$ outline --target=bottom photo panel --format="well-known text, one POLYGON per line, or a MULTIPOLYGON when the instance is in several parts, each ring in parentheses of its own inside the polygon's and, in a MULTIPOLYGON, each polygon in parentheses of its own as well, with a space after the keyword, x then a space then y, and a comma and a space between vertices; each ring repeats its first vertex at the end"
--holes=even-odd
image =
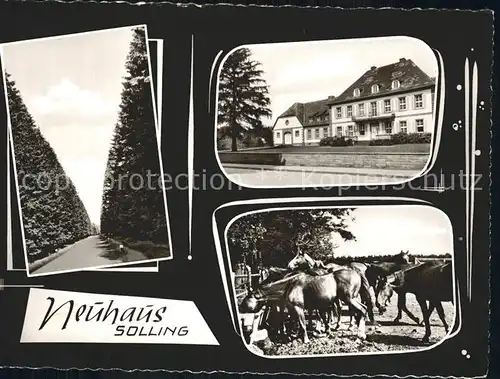
POLYGON ((224 263, 228 298, 237 330, 246 346, 253 353, 267 358, 310 357, 326 355, 382 354, 412 352, 431 349, 449 337, 455 324, 456 314, 456 288, 452 225, 447 215, 436 207, 420 204, 399 205, 376 205, 297 207, 264 208, 240 213, 227 222, 224 233, 225 251, 220 258, 224 263))

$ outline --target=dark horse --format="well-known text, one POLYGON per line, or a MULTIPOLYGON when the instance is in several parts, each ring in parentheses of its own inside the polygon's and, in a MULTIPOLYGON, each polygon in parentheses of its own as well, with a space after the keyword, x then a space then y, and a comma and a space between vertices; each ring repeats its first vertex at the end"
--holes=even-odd
MULTIPOLYGON (((365 274, 370 286, 375 290, 376 305, 379 310, 379 314, 383 314, 386 310, 387 304, 390 297, 386 296, 383 303, 379 303, 377 289, 379 280, 388 276, 395 272, 409 268, 419 264, 418 260, 415 258, 410 256, 408 252, 401 251, 401 253, 394 257, 394 261, 386 262, 372 263, 368 265, 365 274)), ((403 310, 415 323, 420 324, 419 318, 412 314, 408 309, 406 305, 406 293, 403 288, 394 288, 394 290, 398 296, 398 313, 393 322, 400 322, 402 315, 403 310)), ((389 295, 388 291, 385 295, 389 295)), ((392 291, 390 293, 392 296, 392 291)))
POLYGON ((425 325, 425 334, 422 341, 428 343, 431 333, 429 317, 435 307, 447 333, 449 329, 442 305, 442 301, 449 301, 453 302, 453 285, 452 266, 451 262, 444 263, 441 261, 430 261, 394 273, 380 280, 378 284, 378 292, 377 300, 384 302, 387 295, 387 289, 392 286, 397 291, 409 292, 414 294, 421 308, 425 325), (429 300, 429 307, 426 305, 429 300))
POLYGON ((296 273, 281 280, 264 286, 260 286, 248 294, 241 304, 242 309, 250 311, 257 308, 257 304, 275 299, 277 295, 281 297, 282 323, 284 319, 284 309, 286 308, 293 318, 298 320, 303 340, 306 344, 309 340, 306 327, 305 310, 311 315, 315 309, 319 312, 321 319, 325 326, 325 330, 329 333, 328 315, 338 298, 356 310, 356 320, 358 328, 358 337, 366 339, 364 320, 366 309, 357 299, 361 284, 360 276, 353 270, 343 269, 335 272, 321 275, 314 275, 303 272, 296 273))

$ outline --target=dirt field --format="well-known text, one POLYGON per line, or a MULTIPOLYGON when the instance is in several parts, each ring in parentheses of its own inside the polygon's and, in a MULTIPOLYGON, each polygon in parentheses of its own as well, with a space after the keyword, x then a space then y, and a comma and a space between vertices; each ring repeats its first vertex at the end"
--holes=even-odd
MULTIPOLYGON (((309 332, 310 342, 305 345, 300 338, 287 343, 273 343, 268 340, 261 342, 258 346, 264 355, 301 355, 370 352, 393 351, 401 351, 419 349, 432 345, 443 339, 446 334, 443 326, 436 311, 431 314, 431 335, 429 344, 420 342, 425 332, 424 326, 417 326, 404 312, 400 323, 394 325, 393 321, 397 314, 397 296, 395 293, 391 304, 383 315, 375 314, 375 319, 382 325, 376 328, 370 325, 366 326, 367 340, 363 341, 357 338, 356 328, 351 331, 347 330, 349 323, 349 317, 343 314, 340 330, 333 332, 330 337, 315 337, 309 332)), ((422 320, 421 310, 413 294, 407 294, 407 308, 417 317, 422 320)), ((450 330, 453 326, 455 308, 451 303, 442 303, 450 330)))

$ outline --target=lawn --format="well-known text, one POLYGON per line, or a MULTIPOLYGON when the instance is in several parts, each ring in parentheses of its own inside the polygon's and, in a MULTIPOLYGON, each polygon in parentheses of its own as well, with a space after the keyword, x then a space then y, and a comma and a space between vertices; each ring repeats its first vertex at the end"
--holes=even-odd
POLYGON ((336 153, 350 152, 357 153, 374 152, 372 153, 381 152, 389 152, 400 153, 404 152, 411 153, 430 153, 430 144, 397 144, 399 145, 383 146, 355 145, 353 146, 280 146, 272 148, 252 149, 251 153, 271 153, 269 152, 278 153, 319 153, 323 152, 327 153, 329 152, 336 153))

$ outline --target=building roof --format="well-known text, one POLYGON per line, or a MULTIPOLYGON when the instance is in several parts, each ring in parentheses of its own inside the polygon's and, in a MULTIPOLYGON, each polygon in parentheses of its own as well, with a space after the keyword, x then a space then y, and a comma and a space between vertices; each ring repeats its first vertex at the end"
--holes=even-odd
POLYGON ((345 102, 386 95, 389 93, 396 93, 424 87, 430 87, 435 85, 435 79, 430 77, 424 72, 410 59, 402 58, 397 62, 380 67, 372 67, 336 98, 328 102, 329 105, 345 103, 345 102), (380 90, 376 93, 372 94, 371 89, 374 84, 378 84, 380 90), (392 89, 392 84, 393 80, 398 80, 400 84, 399 88, 392 89), (354 89, 359 89, 360 93, 359 96, 354 96, 354 89))
POLYGON ((330 96, 329 98, 311 102, 303 103, 296 102, 291 106, 276 119, 295 116, 303 126, 309 126, 328 125, 330 113, 329 110, 328 102, 333 100, 335 96, 330 96))

